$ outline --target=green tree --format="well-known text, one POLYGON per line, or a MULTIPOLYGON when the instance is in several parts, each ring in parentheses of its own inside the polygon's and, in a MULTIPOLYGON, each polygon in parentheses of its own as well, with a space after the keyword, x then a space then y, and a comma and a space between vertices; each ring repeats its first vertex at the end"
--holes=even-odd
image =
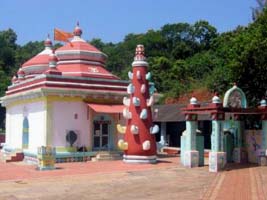
POLYGON ((252 9, 252 19, 255 20, 259 17, 259 16, 263 11, 265 7, 266 9, 267 1, 267 0, 256 0, 256 1, 258 5, 257 7, 253 8, 252 9))

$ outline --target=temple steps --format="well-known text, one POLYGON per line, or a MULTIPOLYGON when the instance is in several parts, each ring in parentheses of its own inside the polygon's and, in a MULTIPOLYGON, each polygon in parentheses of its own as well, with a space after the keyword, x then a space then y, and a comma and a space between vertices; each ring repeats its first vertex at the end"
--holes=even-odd
POLYGON ((104 151, 102 152, 98 152, 95 157, 92 158, 92 161, 101 161, 116 160, 122 160, 122 154, 121 152, 111 151, 104 151))
POLYGON ((6 163, 11 162, 16 162, 23 161, 24 157, 24 153, 22 152, 2 152, 0 158, 1 161, 6 163))

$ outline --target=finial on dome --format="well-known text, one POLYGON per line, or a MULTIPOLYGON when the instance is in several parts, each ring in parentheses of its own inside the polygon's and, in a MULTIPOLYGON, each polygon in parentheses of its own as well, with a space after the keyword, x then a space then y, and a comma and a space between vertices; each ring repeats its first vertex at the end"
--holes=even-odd
POLYGON ((137 45, 136 49, 135 56, 134 60, 137 61, 144 61, 146 59, 145 56, 144 45, 138 44, 140 45, 137 45))
POLYGON ((49 69, 44 72, 44 73, 48 75, 48 74, 53 75, 62 75, 62 71, 61 73, 57 68, 57 63, 58 59, 56 55, 55 56, 55 51, 54 48, 49 56, 49 69))
POLYGON ((75 37, 76 36, 80 36, 79 37, 82 35, 82 30, 79 25, 79 21, 78 21, 75 28, 73 33, 75 37))
POLYGON ((235 81, 233 84, 233 87, 237 87, 237 83, 235 81))
POLYGON ((53 49, 51 54, 49 56, 49 68, 55 68, 57 64, 58 59, 56 55, 55 54, 55 50, 53 49))
POLYGON ((146 59, 144 51, 145 49, 144 50, 144 45, 139 44, 139 45, 136 46, 135 56, 134 58, 134 62, 132 64, 133 67, 138 67, 136 66, 143 67, 141 66, 146 67, 148 66, 148 62, 147 64, 146 59))
POLYGON ((49 35, 48 33, 47 38, 44 43, 45 47, 51 48, 52 46, 52 41, 50 39, 50 33, 49 35))

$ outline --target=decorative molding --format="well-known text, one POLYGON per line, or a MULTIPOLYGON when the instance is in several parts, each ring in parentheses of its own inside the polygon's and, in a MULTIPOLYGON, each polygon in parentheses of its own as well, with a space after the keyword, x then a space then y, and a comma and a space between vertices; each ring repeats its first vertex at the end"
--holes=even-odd
POLYGON ((132 66, 135 67, 139 67, 143 66, 147 67, 148 65, 149 64, 145 61, 133 61, 132 66))
POLYGON ((58 65, 65 64, 78 64, 76 63, 81 64, 89 64, 98 66, 99 65, 103 67, 105 67, 105 65, 103 63, 95 61, 91 61, 79 59, 75 60, 77 59, 73 60, 66 60, 58 61, 57 63, 58 65))
POLYGON ((23 104, 27 103, 32 102, 44 101, 46 96, 48 96, 48 99, 51 100, 69 101, 79 101, 83 100, 87 101, 88 96, 89 97, 93 97, 95 99, 99 99, 105 97, 102 95, 108 95, 111 97, 118 97, 118 99, 122 99, 125 96, 126 92, 115 92, 109 91, 87 90, 81 90, 53 88, 40 88, 32 90, 18 93, 6 96, 1 98, 2 104, 3 106, 8 107, 19 104, 23 104))
POLYGON ((78 83, 65 82, 51 81, 44 81, 33 84, 30 84, 23 87, 19 87, 19 88, 7 91, 6 94, 10 94, 16 92, 18 92, 35 87, 46 85, 48 86, 50 85, 54 85, 59 87, 62 86, 71 86, 69 87, 78 86, 80 88, 88 89, 88 87, 94 87, 94 89, 108 88, 109 89, 125 89, 126 91, 126 87, 124 86, 110 85, 96 84, 78 83))

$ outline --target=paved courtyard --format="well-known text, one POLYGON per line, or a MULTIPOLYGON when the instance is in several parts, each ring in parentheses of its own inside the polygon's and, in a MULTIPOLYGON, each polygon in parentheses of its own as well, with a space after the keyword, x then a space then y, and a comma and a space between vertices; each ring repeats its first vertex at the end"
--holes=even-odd
POLYGON ((71 199, 88 199, 92 200, 97 199, 128 199, 146 199, 150 200, 167 199, 184 199, 188 200, 199 199, 267 199, 267 167, 259 167, 252 165, 229 165, 225 171, 221 173, 208 173, 208 166, 191 169, 186 169, 178 164, 178 157, 171 157, 169 158, 160 158, 160 162, 155 165, 151 165, 145 164, 141 165, 131 164, 126 164, 120 161, 91 162, 81 163, 73 163, 57 164, 57 170, 49 171, 37 171, 34 166, 28 165, 21 163, 0 163, 0 200, 4 199, 62 199, 66 200, 71 199))

